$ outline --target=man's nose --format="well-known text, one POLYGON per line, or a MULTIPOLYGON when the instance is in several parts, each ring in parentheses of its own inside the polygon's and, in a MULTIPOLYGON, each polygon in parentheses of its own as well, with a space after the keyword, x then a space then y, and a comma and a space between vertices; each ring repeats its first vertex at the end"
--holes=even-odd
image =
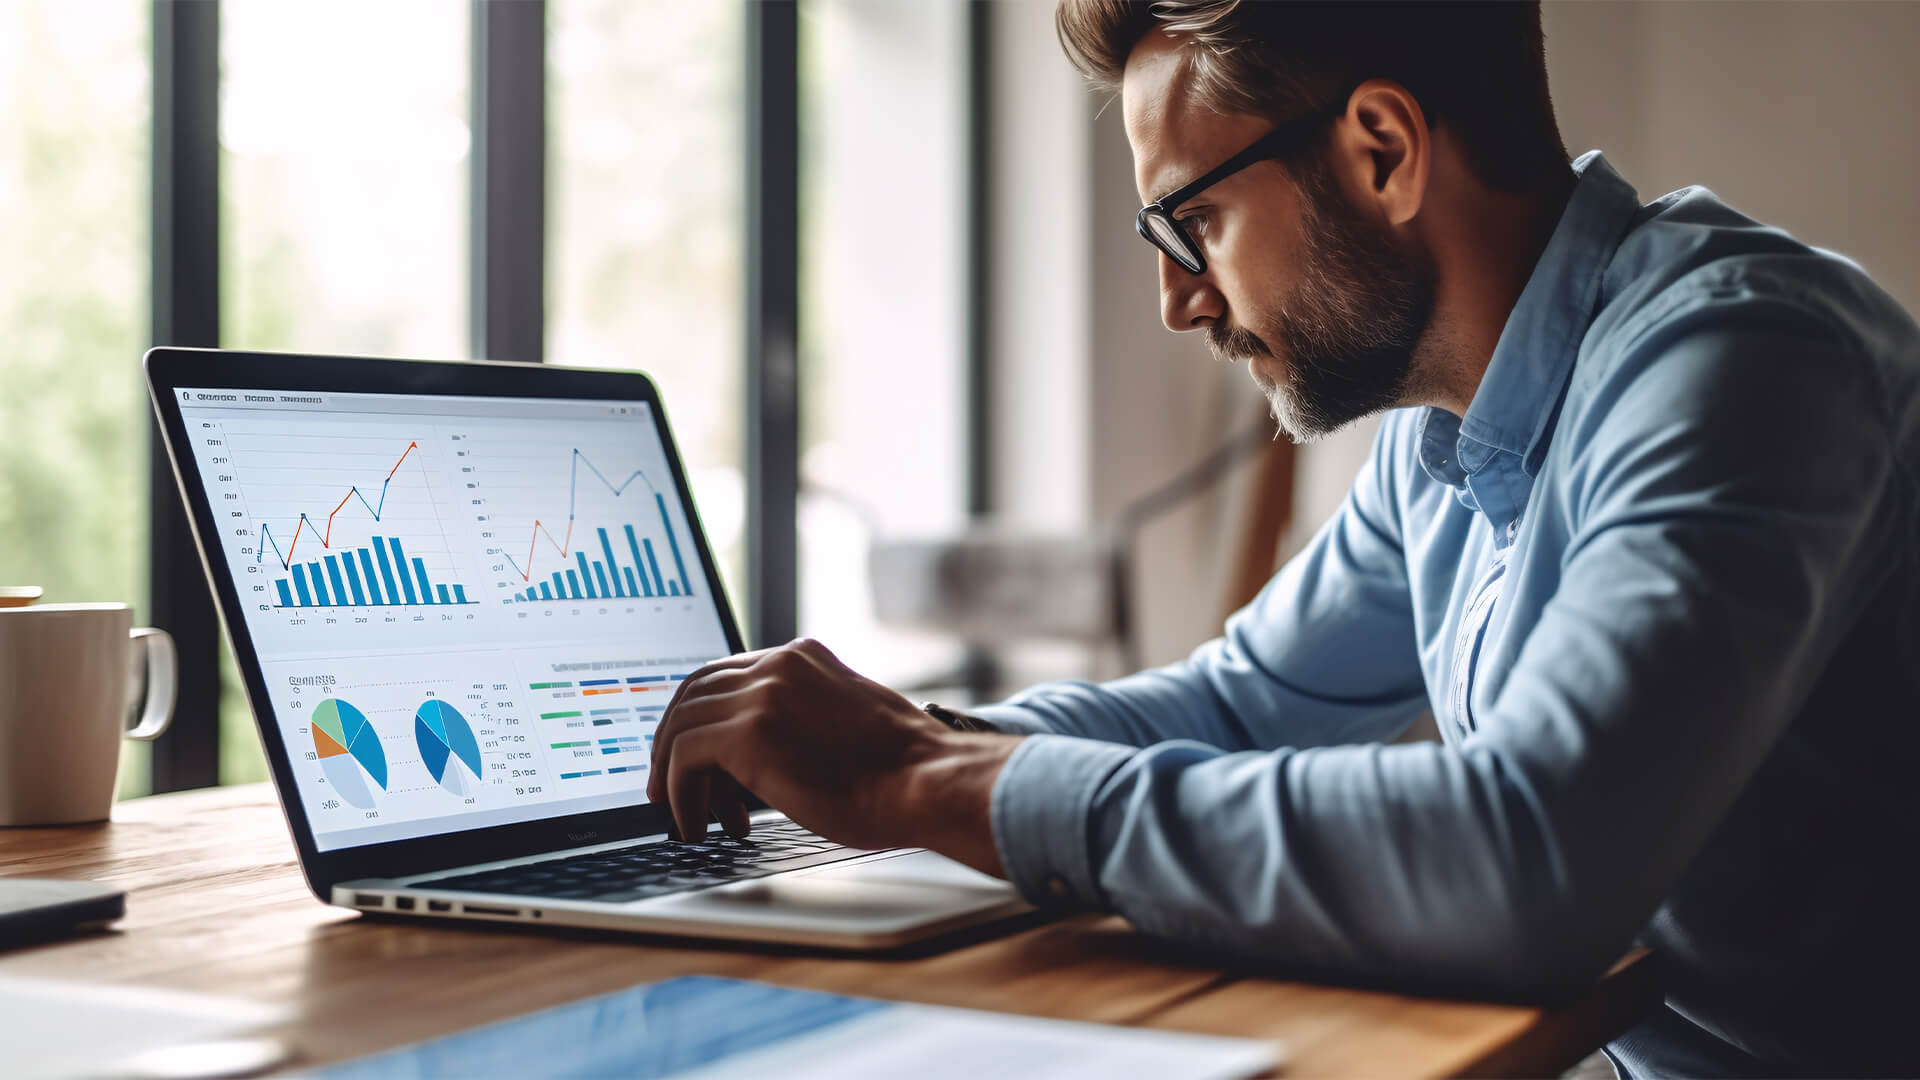
POLYGON ((1206 275, 1193 275, 1163 252, 1159 257, 1159 272, 1163 322, 1173 332, 1183 332, 1204 329, 1224 316, 1224 297, 1208 280, 1206 275))

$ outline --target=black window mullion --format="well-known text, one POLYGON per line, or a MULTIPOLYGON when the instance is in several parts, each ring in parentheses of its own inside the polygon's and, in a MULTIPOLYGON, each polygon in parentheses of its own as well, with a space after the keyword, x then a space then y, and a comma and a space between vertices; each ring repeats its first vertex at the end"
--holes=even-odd
POLYGON ((798 115, 798 5, 792 0, 746 0, 746 370, 746 441, 749 632, 756 647, 789 641, 797 631, 797 510, 799 439, 798 362, 798 115))
MULTIPOLYGON (((218 95, 219 6, 216 0, 155 0, 152 10, 153 86, 151 324, 153 344, 214 347, 219 341, 218 95)), ((152 745, 152 788, 159 792, 214 785, 219 782, 219 627, 213 601, 166 453, 155 426, 151 435, 149 605, 147 619, 173 636, 178 650, 180 696, 169 732, 152 745)))
POLYGON ((544 359, 544 307, 546 140, 545 52, 546 8, 545 0, 472 0, 472 139, 470 194, 470 345, 476 357, 537 363, 544 359))

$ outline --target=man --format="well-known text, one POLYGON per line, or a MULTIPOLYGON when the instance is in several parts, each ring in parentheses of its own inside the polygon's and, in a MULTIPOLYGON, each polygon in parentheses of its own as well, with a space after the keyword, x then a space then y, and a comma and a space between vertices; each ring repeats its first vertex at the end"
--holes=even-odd
POLYGON ((1444 990, 1552 997, 1577 991, 1637 939, 1660 954, 1669 1004, 1609 1048, 1629 1075, 1909 1072, 1920 1060, 1900 1037, 1920 971, 1911 865, 1920 846, 1920 617, 1920 329, 1853 264, 1746 219, 1698 187, 1645 204, 1598 153, 1569 164, 1549 104, 1537 7, 1062 0, 1057 24, 1069 57, 1099 85, 1119 90, 1169 328, 1204 331, 1217 354, 1245 360, 1287 433, 1305 439, 1390 408, 1367 464, 1340 511, 1258 597, 1185 662, 1105 684, 1044 686, 979 713, 987 732, 957 731, 805 641, 716 663, 686 683, 657 737, 651 795, 670 800, 682 829, 745 825, 737 784, 829 837, 860 846, 923 845, 1012 880, 1036 905, 1118 911, 1144 930, 1296 972, 1444 990), (1383 746, 1430 706, 1445 741, 1383 746))

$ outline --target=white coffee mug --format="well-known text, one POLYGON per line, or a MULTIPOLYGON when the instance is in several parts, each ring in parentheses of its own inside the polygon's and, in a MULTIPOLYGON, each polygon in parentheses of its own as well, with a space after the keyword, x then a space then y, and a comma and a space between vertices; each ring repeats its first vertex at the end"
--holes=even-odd
POLYGON ((122 738, 151 740, 164 732, 171 720, 177 697, 176 653, 170 636, 158 628, 132 628, 133 613, 125 603, 89 603, 0 608, 0 826, 65 824, 106 819, 112 809, 122 738), (137 708, 138 726, 126 727, 137 708))

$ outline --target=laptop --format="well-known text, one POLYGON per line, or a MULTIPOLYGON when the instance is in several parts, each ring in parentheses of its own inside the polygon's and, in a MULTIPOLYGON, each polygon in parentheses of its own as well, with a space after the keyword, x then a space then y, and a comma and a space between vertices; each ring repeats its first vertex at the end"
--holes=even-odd
POLYGON ((822 839, 756 801, 750 835, 670 839, 670 814, 645 796, 653 735, 678 685, 703 664, 743 649, 656 387, 644 374, 503 363, 454 363, 156 348, 144 360, 160 426, 309 886, 323 902, 358 910, 430 918, 572 926, 854 949, 885 949, 1028 912, 1010 885, 926 850, 853 850, 822 839))

